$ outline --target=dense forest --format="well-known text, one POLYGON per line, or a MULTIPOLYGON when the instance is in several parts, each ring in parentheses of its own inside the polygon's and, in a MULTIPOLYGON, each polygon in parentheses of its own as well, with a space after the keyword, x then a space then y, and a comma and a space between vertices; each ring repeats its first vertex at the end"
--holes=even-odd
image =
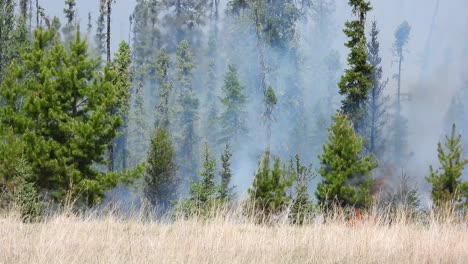
MULTIPOLYGON (((346 7, 347 22, 337 24, 337 4, 331 0, 137 0, 125 24, 130 33, 121 41, 114 40, 114 0, 97 0, 94 8, 98 15, 80 13, 74 0, 63 0, 63 13, 60 17, 51 15, 40 0, 1 0, 0 5, 0 208, 18 203, 27 217, 40 215, 45 205, 70 205, 79 209, 120 202, 138 207, 149 206, 156 211, 166 213, 174 209, 186 213, 198 213, 218 205, 246 204, 245 209, 272 215, 288 210, 294 223, 301 223, 306 215, 319 208, 326 211, 338 207, 365 210, 376 204, 388 207, 402 207, 417 211, 428 207, 439 208, 449 205, 460 211, 468 205, 468 182, 464 180, 466 137, 461 136, 468 112, 463 103, 468 99, 466 82, 458 88, 444 117, 444 128, 437 132, 446 136, 421 149, 415 148, 410 141, 417 137, 409 128, 418 126, 408 106, 417 94, 409 93, 405 73, 409 44, 412 39, 412 25, 403 19, 391 36, 382 36, 379 17, 372 15, 372 0, 349 0, 346 7), (426 162, 423 170, 412 168, 416 151, 437 150, 437 163, 426 162), (397 71, 388 72, 381 61, 390 55, 397 71), (381 49, 381 41, 391 39, 392 51, 381 49), (334 47, 336 42, 342 40, 342 47, 334 47)), ((430 80, 429 43, 421 67, 421 78, 430 80)))

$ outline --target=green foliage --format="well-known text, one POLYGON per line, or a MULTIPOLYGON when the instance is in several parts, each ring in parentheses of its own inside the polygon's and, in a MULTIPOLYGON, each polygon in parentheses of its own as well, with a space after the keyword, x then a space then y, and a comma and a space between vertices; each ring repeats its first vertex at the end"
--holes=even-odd
POLYGON ((221 98, 221 102, 225 108, 220 117, 221 125, 223 129, 221 133, 222 136, 219 142, 227 143, 225 142, 237 143, 240 138, 247 133, 246 118, 246 106, 247 98, 245 94, 245 87, 240 84, 237 72, 237 68, 233 65, 229 65, 229 71, 224 75, 223 97, 221 98))
POLYGON ((38 188, 48 190, 53 198, 60 201, 68 194, 76 195, 79 201, 91 205, 99 201, 105 191, 115 186, 122 178, 117 174, 104 174, 97 171, 94 165, 105 163, 104 155, 107 145, 115 138, 117 129, 122 125, 121 116, 113 116, 108 114, 119 102, 121 95, 118 88, 114 83, 117 72, 106 66, 103 72, 99 72, 99 61, 89 57, 87 43, 81 39, 79 31, 66 49, 57 38, 54 31, 37 30, 31 52, 22 53, 22 63, 13 65, 0 91, 0 95, 5 104, 0 110, 0 123, 5 127, 11 127, 16 135, 22 139, 27 146, 24 151, 25 158, 30 162, 36 177, 34 182, 38 188))
POLYGON ((196 156, 198 138, 196 124, 199 118, 198 114, 199 100, 196 95, 193 88, 193 72, 195 67, 194 62, 194 58, 190 46, 187 41, 182 41, 177 49, 176 87, 178 95, 177 102, 177 123, 174 129, 176 133, 176 143, 178 154, 178 164, 181 164, 181 173, 184 178, 188 179, 195 180, 197 176, 192 172, 196 171, 198 162, 197 161, 196 156))
POLYGON ((146 164, 145 182, 145 186, 144 190, 146 199, 150 201, 153 206, 157 206, 164 211, 168 209, 171 201, 175 200, 177 197, 177 191, 179 180, 177 176, 177 167, 175 159, 175 151, 169 134, 164 127, 161 126, 157 128, 151 141, 151 145, 146 164))
POLYGON ((278 0, 254 0, 250 1, 242 0, 230 0, 228 3, 228 13, 238 15, 248 12, 248 15, 252 18, 253 26, 257 27, 258 31, 262 36, 262 39, 274 47, 283 48, 287 48, 291 42, 295 35, 296 29, 296 25, 299 20, 306 12, 306 8, 310 5, 310 1, 278 0))
POLYGON ((200 174, 201 178, 200 182, 195 182, 191 184, 190 192, 191 200, 194 201, 196 207, 201 208, 210 201, 215 199, 215 195, 217 190, 215 179, 216 175, 216 160, 212 156, 208 147, 208 143, 205 143, 205 149, 203 155, 203 169, 200 174))
POLYGON ((323 147, 323 154, 319 156, 321 167, 319 172, 323 179, 318 185, 316 193, 317 198, 321 206, 325 209, 329 209, 335 205, 343 207, 349 206, 359 208, 366 208, 372 203, 371 189, 373 185, 374 181, 371 177, 372 170, 377 167, 377 163, 373 161, 371 154, 362 158, 363 144, 363 140, 357 136, 346 116, 339 112, 335 117, 329 132, 328 140, 323 147))
POLYGON ((259 165, 258 171, 256 173, 254 178, 253 185, 248 191, 251 204, 255 212, 261 213, 266 216, 271 216, 284 210, 290 200, 287 194, 287 189, 293 184, 294 176, 289 174, 284 164, 282 164, 279 157, 274 157, 272 167, 271 164, 270 149, 267 149, 259 165))
POLYGON ((115 152, 114 160, 111 160, 112 164, 112 168, 121 169, 127 168, 127 154, 126 149, 128 133, 128 121, 130 109, 130 101, 132 85, 131 81, 133 77, 130 66, 132 61, 131 58, 131 52, 129 44, 125 42, 121 42, 117 53, 112 64, 112 68, 116 73, 113 84, 117 90, 118 97, 117 98, 117 104, 111 110, 111 115, 119 116, 123 120, 123 125, 119 130, 119 137, 112 142, 112 151, 115 152))
POLYGON ((106 0, 100 0, 99 3, 99 15, 97 21, 97 27, 96 31, 95 40, 96 47, 99 52, 100 55, 105 54, 106 52, 105 44, 106 40, 106 34, 105 30, 106 24, 106 18, 107 14, 106 5, 106 0))
POLYGON ((292 203, 289 216, 293 224, 303 225, 309 216, 311 217, 314 207, 308 192, 309 187, 309 183, 313 175, 310 167, 308 168, 302 165, 300 159, 299 155, 295 155, 295 162, 291 161, 290 167, 289 169, 292 176, 295 180, 295 194, 292 203))
POLYGON ((173 85, 172 81, 169 78, 169 73, 171 62, 170 58, 166 51, 163 47, 158 53, 156 57, 156 78, 159 83, 159 98, 160 102, 157 108, 157 123, 163 126, 168 130, 170 125, 171 107, 170 102, 173 85))
POLYGON ((432 186, 432 192, 431 190, 432 199, 436 207, 444 207, 448 205, 453 205, 458 206, 463 199, 468 197, 466 185, 468 184, 461 179, 465 165, 468 164, 468 159, 463 159, 463 147, 461 143, 461 135, 456 135, 456 127, 453 123, 451 135, 446 137, 446 141, 443 147, 442 143, 438 143, 438 158, 441 166, 435 171, 431 165, 430 170, 430 174, 426 179, 432 186))
POLYGON ((28 222, 34 222, 39 220, 43 213, 45 208, 45 204, 41 201, 39 196, 38 191, 34 184, 30 182, 34 179, 32 168, 27 161, 22 158, 18 160, 15 170, 15 174, 19 182, 14 191, 14 196, 15 198, 14 203, 19 209, 20 214, 23 221, 28 222))
POLYGON ((218 198, 222 201, 228 202, 232 200, 235 196, 234 191, 234 187, 231 187, 231 177, 232 179, 231 162, 232 154, 230 145, 226 144, 223 152, 221 156, 221 161, 222 165, 221 172, 220 177, 221 175, 221 183, 218 192, 218 198))
POLYGON ((11 0, 7 0, 3 1, 0 1, 0 67, 0 83, 2 82, 12 61, 19 58, 20 50, 26 46, 28 39, 28 34, 25 25, 26 20, 24 18, 16 19, 15 16, 15 1, 11 0))
POLYGON ((131 95, 133 96, 132 100, 133 102, 129 113, 127 149, 128 153, 128 166, 132 167, 145 161, 146 159, 146 155, 148 152, 148 143, 151 139, 151 132, 154 127, 147 122, 150 118, 146 110, 147 108, 147 104, 145 97, 144 89, 141 83, 136 87, 136 91, 131 95))
POLYGON ((364 0, 349 0, 349 4, 352 8, 353 12, 357 17, 357 20, 350 21, 346 22, 344 32, 349 39, 345 46, 349 48, 351 51, 347 58, 349 69, 346 69, 338 85, 340 94, 345 97, 342 102, 342 109, 343 113, 349 116, 353 124, 356 131, 361 132, 362 128, 362 120, 365 114, 364 107, 368 97, 368 93, 372 86, 372 81, 371 77, 373 72, 373 67, 368 63, 367 58, 365 27, 366 15, 371 9, 370 3, 364 0))

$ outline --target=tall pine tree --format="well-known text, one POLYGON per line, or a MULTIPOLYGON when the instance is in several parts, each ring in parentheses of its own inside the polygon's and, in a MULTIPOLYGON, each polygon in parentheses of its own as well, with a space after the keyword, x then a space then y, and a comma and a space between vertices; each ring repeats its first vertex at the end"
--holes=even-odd
POLYGON ((379 32, 376 19, 372 23, 372 28, 370 34, 371 39, 367 45, 369 51, 368 62, 374 69, 371 79, 373 80, 372 88, 366 106, 366 115, 365 120, 366 124, 365 139, 368 140, 366 147, 367 151, 380 159, 383 157, 385 145, 384 132, 384 127, 388 120, 387 105, 389 97, 384 94, 385 89, 388 83, 388 80, 383 80, 383 72, 381 64, 382 60, 380 53, 380 44, 378 40, 379 32))
POLYGON ((195 66, 194 58, 189 43, 186 41, 182 41, 177 49, 177 60, 176 83, 178 112, 177 115, 178 119, 177 125, 174 129, 177 133, 177 138, 178 164, 181 164, 180 173, 187 180, 192 181, 196 180, 197 160, 198 141, 197 124, 199 116, 198 117, 199 100, 196 95, 193 86, 193 73, 195 66))
POLYGON ((360 134, 362 133, 363 120, 365 113, 365 104, 368 98, 368 93, 372 86, 372 76, 373 68, 368 62, 367 57, 368 57, 366 45, 365 27, 367 14, 371 9, 371 4, 365 0, 348 0, 353 13, 358 19, 346 22, 344 32, 350 40, 345 44, 351 51, 347 58, 349 69, 346 69, 339 83, 340 93, 344 98, 342 102, 342 110, 344 114, 348 115, 353 124, 355 130, 360 134))

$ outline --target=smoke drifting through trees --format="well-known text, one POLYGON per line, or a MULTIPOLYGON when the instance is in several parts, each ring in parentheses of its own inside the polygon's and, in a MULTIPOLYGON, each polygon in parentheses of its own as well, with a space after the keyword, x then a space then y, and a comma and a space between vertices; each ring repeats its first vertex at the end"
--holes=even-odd
MULTIPOLYGON (((339 106, 340 98, 337 92, 338 78, 347 67, 345 60, 347 52, 342 45, 345 37, 340 33, 344 20, 351 12, 344 1, 317 0, 294 25, 295 33, 280 47, 264 42, 266 67, 262 67, 256 29, 243 10, 244 19, 225 14, 226 1, 214 1, 209 5, 201 5, 201 1, 189 1, 192 5, 186 10, 173 8, 175 1, 167 6, 150 6, 152 1, 137 1, 133 19, 132 47, 134 60, 135 76, 132 95, 132 111, 129 115, 129 150, 129 157, 142 162, 149 145, 149 139, 154 129, 156 106, 162 106, 158 95, 162 81, 156 79, 156 53, 161 48, 166 48, 171 62, 167 80, 174 82, 174 91, 168 100, 173 103, 177 100, 176 67, 176 47, 186 38, 194 56, 193 88, 197 98, 200 102, 198 123, 194 124, 200 142, 205 138, 217 138, 222 107, 221 101, 215 102, 222 94, 223 74, 228 72, 228 64, 236 65, 240 83, 244 88, 248 99, 245 107, 247 136, 243 144, 233 145, 233 182, 243 191, 251 184, 257 161, 266 146, 271 141, 271 152, 289 160, 297 151, 306 162, 315 161, 326 138, 326 129, 330 126, 331 118, 339 106), (265 72, 267 82, 272 88, 277 102, 271 121, 271 140, 261 119, 265 114, 265 93, 257 88, 264 87, 261 80, 265 72), (212 10, 205 10, 201 7, 209 6, 212 10), (208 121, 215 123, 210 129, 208 121), (208 119, 205 114, 211 115, 208 119)), ((389 3, 374 2, 374 11, 369 14, 370 18, 376 18, 381 26, 380 40, 384 81, 397 70, 392 58, 393 33, 403 19, 408 19, 414 33, 407 49, 411 51, 406 57, 402 90, 412 95, 407 108, 402 110, 402 115, 408 119, 408 152, 415 152, 414 156, 406 160, 404 166, 412 170, 411 176, 421 179, 426 175, 428 161, 435 161, 436 156, 434 144, 446 128, 441 124, 455 91, 462 87, 460 70, 466 65, 458 54, 465 45, 456 41, 431 45, 432 51, 422 59, 427 63, 422 65, 421 39, 426 40, 430 22, 424 20, 423 15, 412 18, 409 10, 419 10, 432 16, 434 6, 424 7, 427 1, 400 1, 389 3), (425 83, 418 83, 414 73, 427 64, 433 65, 426 70, 433 74, 425 83), (458 68, 447 76, 448 70, 439 70, 445 61, 445 53, 452 51, 451 62, 458 68), (402 16, 391 18, 381 10, 402 10, 402 16), (439 115, 432 115, 432 112, 444 112, 439 115), (451 79, 446 83, 441 80, 451 79)), ((438 27, 431 29, 434 40, 445 36, 454 40, 454 31, 468 28, 459 21, 449 22, 445 20, 449 10, 455 10, 454 6, 464 6, 463 0, 440 5, 438 27), (454 23, 456 27, 443 34, 441 29, 454 23)), ((395 101, 397 90, 396 82, 391 78, 384 94, 395 101)), ((79 0, 77 4, 82 24, 86 12, 79 0)), ((46 11, 53 9, 45 0, 43 4, 46 11)), ((196 156, 200 156, 200 146, 193 150, 196 156)), ((119 12, 119 0, 112 10, 119 12)), ((174 118, 178 109, 168 111, 174 118)), ((125 15, 125 29, 129 24, 125 15)), ((116 24, 115 31, 121 30, 116 24)), ((105 36, 100 42, 105 44, 105 36)), ((99 17, 97 11, 93 17, 99 17)), ((370 30, 370 21, 366 26, 370 30)), ((189 173, 196 174, 196 169, 189 173)), ((127 31, 123 40, 128 37, 127 31)))

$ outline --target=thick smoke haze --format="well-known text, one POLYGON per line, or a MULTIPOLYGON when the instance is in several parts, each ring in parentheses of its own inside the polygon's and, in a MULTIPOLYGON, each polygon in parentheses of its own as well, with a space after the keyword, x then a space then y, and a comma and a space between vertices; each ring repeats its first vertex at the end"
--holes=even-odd
MULTIPOLYGON (((437 165, 437 143, 449 129, 447 121, 447 112, 453 97, 463 86, 468 78, 468 0, 373 0, 373 10, 368 17, 368 34, 372 20, 377 20, 380 31, 379 39, 384 77, 390 79, 386 92, 394 103, 398 82, 392 77, 399 71, 393 51, 394 35, 396 29, 402 22, 407 21, 411 27, 410 39, 406 48, 402 74, 402 92, 408 95, 403 103, 403 112, 408 121, 408 149, 412 154, 406 167, 408 174, 418 185, 421 191, 427 190, 424 178, 428 173, 430 164, 437 165)), ((300 67, 301 85, 304 92, 305 119, 315 124, 319 118, 316 114, 320 112, 324 114, 325 123, 330 122, 331 115, 340 104, 337 86, 330 88, 329 82, 337 82, 346 66, 347 49, 343 45, 346 39, 342 31, 345 21, 351 18, 351 11, 346 0, 322 0, 314 2, 326 2, 334 4, 335 8, 324 20, 325 25, 321 28, 310 16, 319 17, 324 13, 313 13, 299 25, 299 51, 302 58, 300 67), (324 77, 324 62, 332 58, 337 58, 336 72, 324 77), (335 98, 329 105, 319 103, 330 93, 336 93, 335 98)), ((239 149, 237 154, 246 158, 234 160, 235 174, 234 184, 238 186, 240 194, 249 187, 256 167, 256 161, 266 144, 262 137, 263 130, 259 123, 259 118, 256 114, 255 100, 249 100, 249 112, 250 142, 239 149)), ((248 93, 253 93, 258 87, 253 86, 255 75, 248 72, 258 71, 258 55, 255 51, 255 41, 252 35, 246 34, 244 42, 253 45, 245 50, 232 49, 225 40, 221 42, 219 58, 222 62, 219 71, 224 73, 228 62, 238 63, 241 82, 247 86, 248 93)), ((129 17, 136 5, 135 1, 117 0, 113 7, 112 21, 113 41, 113 50, 117 49, 118 41, 129 39, 129 17)), ((292 123, 283 118, 288 106, 282 99, 288 87, 279 80, 274 82, 280 96, 279 108, 273 130, 273 141, 286 141, 292 132, 292 123)), ((317 156, 320 152, 326 131, 322 131, 322 136, 312 136, 310 147, 306 146, 304 150, 287 150, 280 144, 273 145, 273 150, 288 159, 292 158, 293 151, 311 153, 300 153, 317 168, 317 156)), ((91 12, 94 24, 98 15, 98 1, 78 0, 77 7, 82 28, 86 28, 88 12, 91 12)), ((63 17, 63 1, 51 0, 40 3, 49 15, 63 17)), ((269 76, 271 82, 275 78, 271 75, 286 76, 292 72, 286 59, 277 70, 269 76)), ((223 31, 226 21, 223 17, 220 21, 219 29, 225 39, 235 38, 240 35, 227 36, 233 29, 223 31)), ((468 124, 457 124, 460 132, 468 131, 468 124)), ((198 76, 200 84, 204 77, 198 76)), ((203 56, 202 50, 196 55, 203 56)), ((222 8, 227 4, 223 1, 222 8)), ((222 84, 222 78, 218 83, 222 84)))

